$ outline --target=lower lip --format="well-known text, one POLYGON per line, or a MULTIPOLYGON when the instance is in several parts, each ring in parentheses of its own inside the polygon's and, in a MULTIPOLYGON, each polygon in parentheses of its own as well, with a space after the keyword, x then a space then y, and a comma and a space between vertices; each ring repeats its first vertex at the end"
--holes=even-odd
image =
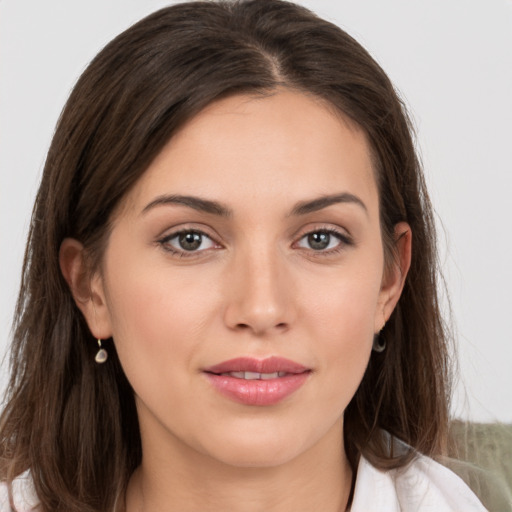
POLYGON ((309 371, 298 374, 290 374, 286 376, 267 380, 248 380, 222 375, 218 375, 210 373, 204 373, 215 389, 225 396, 239 403, 256 406, 266 406, 276 404, 288 397, 297 390, 305 383, 309 376, 310 372, 309 371))

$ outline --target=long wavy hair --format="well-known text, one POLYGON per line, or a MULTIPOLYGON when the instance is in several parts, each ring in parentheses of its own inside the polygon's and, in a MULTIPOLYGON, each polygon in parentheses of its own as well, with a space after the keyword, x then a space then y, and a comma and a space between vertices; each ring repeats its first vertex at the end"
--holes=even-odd
POLYGON ((32 216, 15 319, 10 360, 11 375, 5 407, 0 420, 0 478, 7 481, 29 468, 44 512, 110 512, 122 503, 128 480, 141 461, 141 442, 133 392, 112 346, 108 363, 100 367, 93 361, 97 345, 75 303, 59 268, 59 249, 64 237, 79 239, 87 251, 91 270, 99 268, 116 207, 174 134, 187 121, 215 100, 238 94, 267 95, 282 87, 316 96, 363 129, 371 147, 380 201, 380 217, 386 262, 395 257, 394 224, 405 220, 412 227, 412 263, 399 304, 381 334, 388 346, 383 353, 373 353, 363 379, 344 416, 344 441, 351 466, 355 469, 360 454, 381 469, 405 465, 415 453, 392 453, 383 431, 404 441, 418 452, 434 456, 444 450, 448 422, 449 372, 448 337, 439 310, 436 247, 433 215, 413 140, 413 132, 405 108, 384 71, 349 34, 300 6, 280 0, 187 2, 164 8, 132 26, 107 45, 90 64, 76 84, 59 120, 48 155, 32 216))

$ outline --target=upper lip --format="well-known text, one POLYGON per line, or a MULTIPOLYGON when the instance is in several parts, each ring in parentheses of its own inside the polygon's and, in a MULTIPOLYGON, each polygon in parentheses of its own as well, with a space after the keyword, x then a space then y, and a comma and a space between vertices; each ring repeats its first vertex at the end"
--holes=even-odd
POLYGON ((204 369, 205 372, 218 374, 234 372, 243 372, 241 371, 260 373, 270 373, 281 372, 297 374, 302 373, 310 369, 292 360, 276 356, 272 356, 261 360, 250 357, 241 357, 228 360, 204 369))

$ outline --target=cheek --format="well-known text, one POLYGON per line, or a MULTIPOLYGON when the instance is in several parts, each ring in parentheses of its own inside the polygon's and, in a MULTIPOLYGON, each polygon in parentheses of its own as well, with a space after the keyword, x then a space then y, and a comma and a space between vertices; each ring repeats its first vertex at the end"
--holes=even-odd
POLYGON ((127 376, 132 370, 140 373, 152 371, 159 366, 164 367, 186 368, 196 349, 201 333, 212 314, 212 292, 202 286, 203 281, 197 273, 171 273, 167 267, 160 265, 140 265, 126 258, 122 263, 111 265, 108 275, 107 292, 114 342, 127 376))
POLYGON ((380 273, 372 272, 370 267, 369 271, 363 272, 347 269, 338 275, 327 277, 322 283, 316 282, 316 292, 312 292, 314 288, 307 286, 300 293, 304 296, 303 314, 311 319, 311 328, 316 327, 331 338, 342 338, 348 343, 353 342, 355 343, 362 339, 369 339, 373 338, 374 320, 378 305, 380 286, 380 273))
POLYGON ((331 391, 327 390, 332 400, 341 401, 341 406, 345 407, 357 388, 362 378, 370 357, 374 335, 374 323, 378 304, 380 285, 380 273, 376 271, 372 272, 370 267, 366 267, 367 271, 359 272, 353 269, 337 279, 318 287, 318 293, 313 294, 309 290, 309 295, 303 290, 306 299, 302 315, 309 331, 309 337, 315 341, 315 353, 319 355, 318 367, 327 372, 330 378, 326 383, 326 387, 331 386, 331 391))

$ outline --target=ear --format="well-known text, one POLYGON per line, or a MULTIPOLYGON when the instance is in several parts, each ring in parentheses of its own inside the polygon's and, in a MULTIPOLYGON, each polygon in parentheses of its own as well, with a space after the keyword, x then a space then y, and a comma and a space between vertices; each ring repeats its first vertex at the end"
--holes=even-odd
POLYGON ((59 253, 59 262, 61 270, 77 306, 83 314, 93 336, 99 339, 106 339, 112 336, 110 316, 106 301, 102 278, 98 272, 91 275, 86 265, 84 248, 82 244, 73 238, 67 238, 62 241, 59 253))
POLYGON ((401 295, 407 274, 409 270, 411 262, 412 246, 412 232, 410 226, 405 222, 401 222, 395 225, 394 236, 396 248, 396 257, 386 269, 384 275, 381 287, 375 321, 375 333, 379 332, 384 326, 391 315, 401 295))

